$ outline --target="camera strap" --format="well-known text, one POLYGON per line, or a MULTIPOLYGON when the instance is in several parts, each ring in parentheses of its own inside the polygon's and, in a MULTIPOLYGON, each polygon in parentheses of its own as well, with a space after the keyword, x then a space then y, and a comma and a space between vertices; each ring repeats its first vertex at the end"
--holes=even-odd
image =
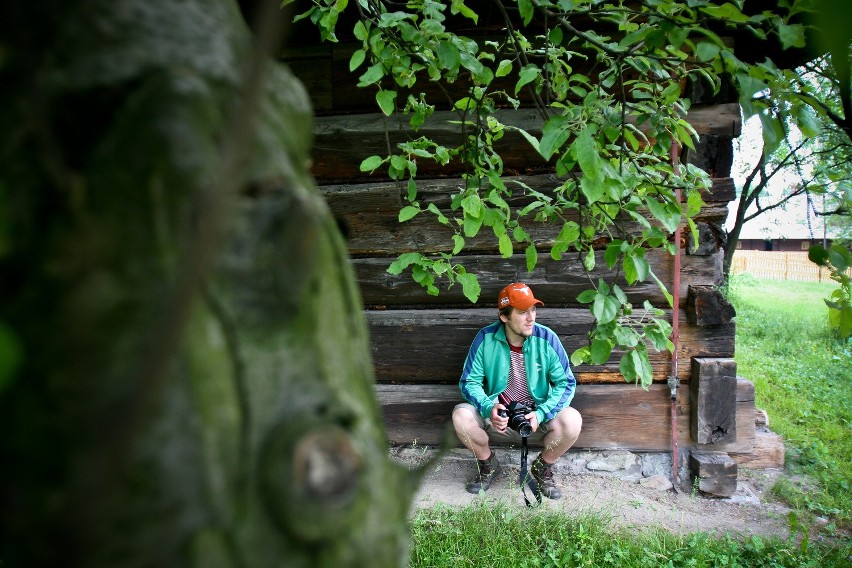
POLYGON ((522 440, 521 458, 519 480, 519 484, 527 507, 532 508, 541 504, 542 500, 542 495, 534 478, 528 471, 528 439, 525 435, 522 440), (527 486, 536 498, 537 505, 533 505, 527 495, 526 490, 527 486))

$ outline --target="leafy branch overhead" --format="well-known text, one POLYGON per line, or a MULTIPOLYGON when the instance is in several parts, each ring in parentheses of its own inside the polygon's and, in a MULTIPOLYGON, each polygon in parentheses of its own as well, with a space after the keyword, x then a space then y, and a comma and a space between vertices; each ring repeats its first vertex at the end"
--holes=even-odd
MULTIPOLYGON (((400 223, 427 214, 452 231, 452 247, 438 254, 404 253, 388 268, 393 275, 408 271, 431 294, 438 294, 438 280, 461 284, 466 297, 474 303, 481 292, 475 275, 464 268, 463 254, 470 239, 489 233, 503 258, 523 251, 528 272, 535 268, 542 252, 557 260, 575 254, 589 273, 595 269, 601 247, 606 266, 630 284, 653 279, 672 303, 672 299, 646 259, 647 250, 660 247, 674 253, 673 232, 685 226, 697 241, 694 217, 703 204, 701 195, 711 187, 706 172, 678 160, 679 151, 694 148, 698 136, 685 118, 691 102, 683 96, 689 81, 700 81, 718 90, 725 74, 734 77, 749 95, 760 85, 752 67, 738 60, 719 34, 727 26, 743 26, 760 35, 776 34, 786 46, 800 44, 804 29, 775 14, 745 15, 737 2, 648 0, 641 2, 586 0, 524 0, 483 4, 422 0, 404 4, 367 0, 356 2, 319 0, 296 19, 311 19, 325 40, 337 41, 337 22, 347 8, 358 12, 350 33, 358 46, 348 63, 361 88, 374 89, 376 102, 391 128, 408 132, 407 140, 387 149, 387 154, 364 157, 362 172, 382 171, 405 188, 406 201, 399 214, 400 223), (500 141, 509 134, 526 139, 538 163, 557 174, 548 191, 534 189, 505 170, 500 141), (464 174, 447 210, 422 200, 417 183, 418 163, 459 164, 464 174), (451 142, 430 138, 424 125, 444 117, 448 109, 459 136, 451 142), (511 110, 532 107, 540 119, 532 127, 513 122, 511 110), (490 23, 487 34, 475 31, 485 10, 498 13, 498 24, 490 23), (552 238, 534 240, 531 228, 543 224, 554 227, 552 238)), ((647 349, 671 349, 670 328, 662 310, 647 307, 639 318, 619 286, 590 278, 590 290, 577 300, 589 304, 597 322, 588 345, 573 354, 574 363, 604 363, 616 348, 622 350, 621 368, 625 377, 649 385, 652 379, 647 349)))

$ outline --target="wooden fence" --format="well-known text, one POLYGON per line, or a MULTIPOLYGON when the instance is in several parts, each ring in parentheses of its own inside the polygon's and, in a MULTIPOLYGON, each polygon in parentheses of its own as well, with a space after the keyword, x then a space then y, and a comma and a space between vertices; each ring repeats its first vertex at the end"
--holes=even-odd
POLYGON ((830 282, 830 272, 826 269, 817 266, 808 259, 807 252, 783 252, 767 251, 737 250, 734 255, 731 268, 731 274, 748 273, 757 278, 814 282, 830 282))

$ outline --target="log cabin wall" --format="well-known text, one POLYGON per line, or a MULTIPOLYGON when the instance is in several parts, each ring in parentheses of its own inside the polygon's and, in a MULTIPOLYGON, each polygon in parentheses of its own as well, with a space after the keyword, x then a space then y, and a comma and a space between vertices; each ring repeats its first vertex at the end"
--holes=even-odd
MULTIPOLYGON (((372 89, 357 89, 357 77, 348 70, 349 57, 357 45, 346 41, 321 44, 298 32, 281 57, 305 84, 313 100, 316 117, 312 172, 346 239, 369 323, 378 394, 392 444, 439 444, 445 435, 453 405, 461 400, 457 384, 465 356, 476 332, 496 318, 496 296, 503 286, 513 281, 525 281, 545 304, 537 319, 557 332, 569 354, 585 343, 594 319, 575 298, 590 282, 579 261, 566 255, 562 261, 552 261, 547 253, 558 230, 540 225, 528 228, 539 245, 539 264, 528 273, 522 249, 509 259, 501 257, 492 238, 467 239, 465 267, 478 275, 483 290, 476 306, 465 300, 460 287, 442 288, 439 296, 430 296, 406 273, 395 277, 385 271, 399 253, 452 251, 451 232, 423 214, 402 225, 397 220, 407 189, 377 174, 368 176, 358 170, 362 160, 371 154, 387 155, 389 146, 411 134, 394 119, 387 119, 377 110, 372 89)), ((736 191, 730 175, 733 138, 740 133, 740 115, 737 103, 696 91, 688 119, 700 135, 698 149, 685 158, 710 173, 714 189, 705 198, 707 205, 697 217, 701 239, 697 247, 685 235, 683 245, 679 319, 678 379, 685 388, 691 382, 695 360, 732 359, 735 335, 733 313, 715 289, 722 281, 723 226, 736 191)), ((647 391, 625 382, 618 369, 618 352, 605 364, 574 367, 578 383, 574 406, 584 415, 584 428, 576 448, 670 451, 671 447, 670 397, 665 382, 671 371, 670 353, 652 355, 654 385, 647 391)), ((556 185, 556 178, 523 138, 508 132, 502 142, 506 171, 530 187, 545 190, 556 185)), ((418 163, 419 200, 449 210, 450 196, 461 182, 459 171, 418 163)), ((734 405, 739 424, 737 441, 726 440, 723 450, 748 454, 753 444, 754 390, 747 381, 737 380, 734 405)), ((691 389, 680 388, 677 406, 679 444, 695 445, 690 435, 691 389)), ((657 286, 650 281, 629 288, 619 283, 639 305, 645 298, 672 314, 657 286)), ((648 255, 655 274, 672 290, 674 265, 672 256, 656 250, 648 255)), ((532 110, 504 110, 501 120, 540 134, 540 120, 532 110)), ((460 134, 444 120, 425 133, 449 142, 460 134)), ((602 249, 592 279, 613 277, 605 268, 602 249)))

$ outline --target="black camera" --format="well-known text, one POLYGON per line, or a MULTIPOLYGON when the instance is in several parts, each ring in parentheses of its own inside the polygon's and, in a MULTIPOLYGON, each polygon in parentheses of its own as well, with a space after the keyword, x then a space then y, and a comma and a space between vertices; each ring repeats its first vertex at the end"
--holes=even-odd
POLYGON ((520 402, 514 401, 509 404, 508 409, 500 409, 497 413, 501 416, 510 418, 508 424, 510 428, 516 431, 524 438, 528 437, 532 432, 532 427, 525 415, 535 410, 535 406, 530 407, 520 402))

